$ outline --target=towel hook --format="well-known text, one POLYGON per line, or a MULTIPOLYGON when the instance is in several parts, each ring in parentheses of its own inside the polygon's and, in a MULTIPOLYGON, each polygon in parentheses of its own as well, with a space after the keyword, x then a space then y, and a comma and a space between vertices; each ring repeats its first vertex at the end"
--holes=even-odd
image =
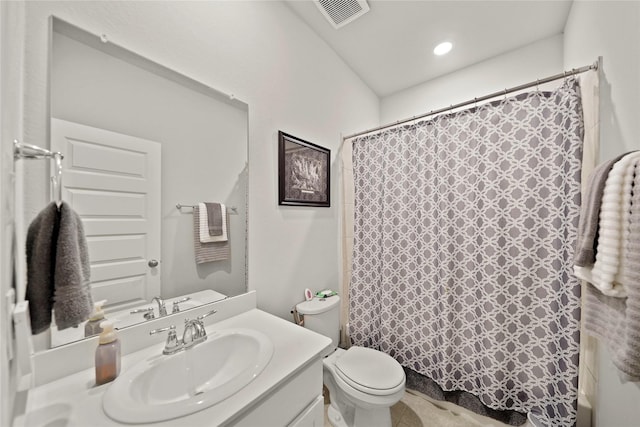
POLYGON ((52 193, 57 206, 60 207, 62 200, 62 163, 63 155, 59 152, 54 152, 52 155, 55 161, 55 174, 51 176, 51 180, 53 187, 52 193))

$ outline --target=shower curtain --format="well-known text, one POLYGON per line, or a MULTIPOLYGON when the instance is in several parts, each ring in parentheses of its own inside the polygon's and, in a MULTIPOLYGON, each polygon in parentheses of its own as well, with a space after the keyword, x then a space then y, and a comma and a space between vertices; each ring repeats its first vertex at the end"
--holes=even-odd
POLYGON ((579 215, 583 124, 578 82, 569 78, 556 91, 528 93, 352 140, 354 196, 353 255, 349 291, 349 318, 352 343, 375 348, 391 354, 404 366, 433 380, 444 390, 470 392, 489 408, 542 414, 552 426, 571 426, 576 422, 580 317, 580 284, 572 274, 572 261, 579 215))

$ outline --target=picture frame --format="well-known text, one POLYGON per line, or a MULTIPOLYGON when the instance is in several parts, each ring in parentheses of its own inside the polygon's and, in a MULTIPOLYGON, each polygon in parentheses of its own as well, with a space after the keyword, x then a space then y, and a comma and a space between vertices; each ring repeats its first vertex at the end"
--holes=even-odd
POLYGON ((278 132, 279 145, 279 205, 297 206, 330 207, 330 150, 281 131, 278 132))

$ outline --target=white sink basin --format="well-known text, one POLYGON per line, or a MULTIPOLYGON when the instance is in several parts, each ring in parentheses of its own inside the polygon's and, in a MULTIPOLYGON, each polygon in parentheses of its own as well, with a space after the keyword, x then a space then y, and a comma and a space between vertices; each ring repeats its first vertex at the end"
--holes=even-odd
POLYGON ((269 362, 273 353, 273 345, 269 338, 262 333, 248 329, 230 329, 210 333, 206 341, 191 348, 169 356, 155 356, 141 362, 126 370, 109 387, 103 398, 103 407, 107 415, 117 421, 128 423, 143 423, 163 421, 191 414, 209 407, 238 392, 260 374, 269 362))

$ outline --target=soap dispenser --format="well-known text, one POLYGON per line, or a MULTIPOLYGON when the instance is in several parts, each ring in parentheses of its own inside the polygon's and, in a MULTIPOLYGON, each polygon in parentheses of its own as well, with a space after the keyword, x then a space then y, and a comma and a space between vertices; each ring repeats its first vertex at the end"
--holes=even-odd
POLYGON ((120 374, 120 359, 121 357, 120 344, 113 326, 113 322, 106 320, 99 325, 102 329, 99 339, 99 344, 96 350, 95 357, 95 363, 96 385, 101 385, 114 380, 120 374))
POLYGON ((100 327, 100 323, 106 320, 102 306, 106 303, 106 300, 102 300, 94 303, 94 308, 90 318, 85 324, 85 337, 89 337, 98 334, 102 332, 102 328, 100 327))

